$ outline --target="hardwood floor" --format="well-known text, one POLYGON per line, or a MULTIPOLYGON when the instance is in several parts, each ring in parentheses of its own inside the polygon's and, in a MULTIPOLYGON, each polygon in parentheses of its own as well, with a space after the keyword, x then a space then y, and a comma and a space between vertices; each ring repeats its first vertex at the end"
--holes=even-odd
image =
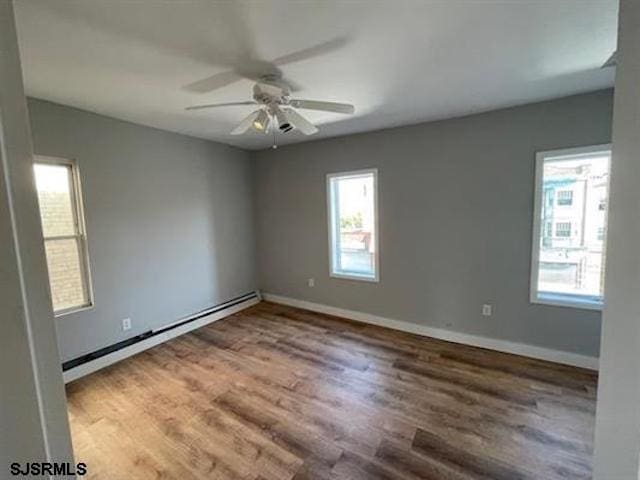
POLYGON ((88 478, 115 479, 362 479, 440 479, 452 480, 579 479, 590 478, 597 376, 594 372, 430 339, 273 304, 262 304, 173 340, 68 385, 69 409, 76 459, 88 464, 88 478))

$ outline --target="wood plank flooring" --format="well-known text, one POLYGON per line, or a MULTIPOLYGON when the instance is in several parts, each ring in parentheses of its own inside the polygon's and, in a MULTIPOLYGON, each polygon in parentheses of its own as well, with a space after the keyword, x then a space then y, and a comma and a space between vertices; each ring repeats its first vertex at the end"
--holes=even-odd
POLYGON ((590 479, 597 375, 593 372, 426 338, 264 302, 252 308, 181 337, 74 382, 66 387, 76 460, 88 463, 88 478, 112 479, 354 479, 428 479, 443 480, 590 479))

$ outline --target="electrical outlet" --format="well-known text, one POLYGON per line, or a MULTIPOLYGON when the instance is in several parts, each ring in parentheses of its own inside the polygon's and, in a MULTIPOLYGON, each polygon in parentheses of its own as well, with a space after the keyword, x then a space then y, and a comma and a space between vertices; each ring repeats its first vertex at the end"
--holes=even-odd
POLYGON ((132 327, 131 319, 130 318, 126 318, 122 320, 122 330, 125 331, 130 330, 132 327))
POLYGON ((490 304, 483 304, 482 309, 482 315, 485 316, 491 316, 492 314, 492 305, 490 304))
POLYGON ((308 281, 308 286, 311 287, 315 287, 315 279, 313 278, 309 278, 308 281))

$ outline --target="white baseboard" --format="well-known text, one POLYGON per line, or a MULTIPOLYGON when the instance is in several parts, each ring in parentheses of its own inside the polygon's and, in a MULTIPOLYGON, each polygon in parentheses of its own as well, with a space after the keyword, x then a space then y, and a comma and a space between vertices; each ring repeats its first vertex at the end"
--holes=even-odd
MULTIPOLYGON (((261 301, 260 293, 256 292, 257 296, 232 306, 210 314, 181 326, 168 330, 116 351, 63 372, 64 383, 67 383, 89 374, 169 340, 204 326, 238 312, 256 304, 261 301)), ((189 320, 187 318, 180 321, 189 320)))
POLYGON ((361 312, 344 309, 287 297, 263 292, 261 296, 264 300, 345 318, 361 322, 380 326, 447 341, 509 353, 593 370, 598 370, 598 358, 521 343, 474 335, 392 319, 361 312))

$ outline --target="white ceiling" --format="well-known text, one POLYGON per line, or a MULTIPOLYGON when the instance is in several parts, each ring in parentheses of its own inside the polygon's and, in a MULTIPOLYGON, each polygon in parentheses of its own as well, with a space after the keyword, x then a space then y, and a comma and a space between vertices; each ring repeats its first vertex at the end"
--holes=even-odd
POLYGON ((183 111, 187 105, 250 99, 253 81, 242 80, 207 93, 194 93, 188 86, 197 81, 236 68, 260 69, 258 61, 266 61, 312 47, 317 56, 281 66, 283 73, 302 88, 295 97, 350 102, 356 106, 355 116, 304 111, 306 117, 320 125, 320 133, 308 138, 295 131, 278 137, 278 144, 283 144, 457 116, 613 86, 613 69, 599 69, 616 47, 617 0, 389 0, 353 1, 319 0, 295 1, 124 0, 16 0, 16 12, 27 94, 134 122, 252 149, 269 147, 272 139, 257 132, 238 137, 227 134, 253 107, 248 106, 193 112, 183 111))

